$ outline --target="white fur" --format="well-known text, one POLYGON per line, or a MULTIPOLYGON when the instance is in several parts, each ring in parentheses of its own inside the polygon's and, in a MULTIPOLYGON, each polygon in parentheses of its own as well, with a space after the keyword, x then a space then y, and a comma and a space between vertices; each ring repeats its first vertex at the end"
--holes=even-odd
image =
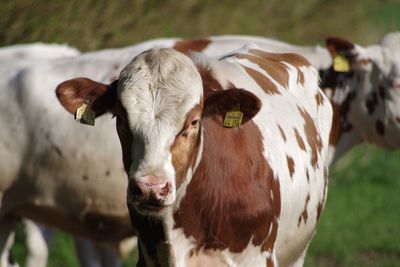
POLYGON ((43 60, 63 58, 74 57, 80 54, 80 51, 75 48, 66 45, 52 44, 36 43, 30 44, 24 44, 8 46, 4 47, 0 47, 0 60, 43 60))
MULTIPOLYGON (((115 123, 108 118, 100 119, 96 122, 96 127, 103 130, 98 132, 77 124, 73 120, 57 102, 54 90, 59 83, 69 78, 85 75, 100 79, 108 75, 106 82, 112 77, 113 65, 108 61, 97 60, 95 56, 89 60, 87 56, 83 59, 74 52, 67 58, 60 56, 57 60, 54 54, 50 54, 51 49, 45 51, 42 59, 36 53, 26 59, 4 59, 0 65, 2 76, 0 83, 0 123, 4 129, 0 134, 0 154, 3 159, 0 165, 0 188, 5 193, 0 213, 4 221, 9 214, 33 219, 48 218, 47 210, 51 207, 79 220, 85 219, 87 212, 100 211, 121 217, 126 227, 130 224, 125 204, 126 182, 120 158, 120 147, 116 133, 112 131, 115 123), (30 205, 45 209, 35 214, 15 211, 19 206, 30 205), (92 162, 94 168, 84 164, 87 158, 92 162), (90 180, 86 183, 81 179, 86 174, 90 180), (105 177, 106 168, 110 170, 110 178, 105 177), (62 157, 56 152, 55 147, 61 151, 62 157), (102 184, 107 190, 95 187, 102 184), (76 56, 72 61, 72 55, 76 56), (66 193, 68 197, 61 195, 66 193)), ((44 266, 46 250, 44 245, 40 245, 36 242, 42 238, 29 227, 27 235, 32 254, 27 256, 27 266, 44 266)), ((65 229, 66 225, 61 225, 47 222, 55 227, 65 229)), ((8 229, 3 228, 4 235, 9 235, 8 229)), ((80 266, 86 266, 83 259, 80 266)), ((103 263, 95 258, 99 265, 103 263)), ((98 222, 99 228, 103 222, 98 222)))
POLYGON ((140 155, 133 154, 132 165, 130 171, 130 178, 138 180, 145 176, 150 174, 166 178, 172 184, 172 191, 165 202, 166 206, 172 204, 176 199, 175 176, 170 149, 175 137, 182 128, 184 121, 184 115, 200 101, 202 94, 202 82, 197 70, 187 57, 173 50, 155 49, 140 55, 124 68, 120 76, 119 97, 127 112, 131 130, 134 136, 133 147, 144 146, 144 153, 140 155), (167 161, 159 161, 163 159, 167 161))

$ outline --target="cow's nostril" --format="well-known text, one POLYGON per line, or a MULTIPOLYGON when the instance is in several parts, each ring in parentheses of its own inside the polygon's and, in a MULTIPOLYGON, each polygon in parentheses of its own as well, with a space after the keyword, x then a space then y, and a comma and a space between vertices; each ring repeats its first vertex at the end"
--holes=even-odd
POLYGON ((136 182, 132 181, 131 181, 129 185, 129 190, 131 195, 137 197, 139 197, 143 195, 144 193, 141 188, 136 182))
POLYGON ((165 196, 169 193, 170 189, 170 184, 167 180, 163 185, 160 186, 159 195, 161 196, 165 196))

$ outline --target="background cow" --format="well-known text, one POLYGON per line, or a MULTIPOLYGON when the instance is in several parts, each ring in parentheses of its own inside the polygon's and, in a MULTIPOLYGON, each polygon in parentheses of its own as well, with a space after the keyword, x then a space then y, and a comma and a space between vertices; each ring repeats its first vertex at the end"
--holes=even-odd
MULTIPOLYGON (((39 62, 53 59, 70 58, 77 56, 80 52, 75 48, 65 45, 51 44, 35 43, 33 44, 28 44, 3 47, 0 48, 0 71, 2 79, 1 85, 4 86, 24 69, 39 62)), ((27 219, 23 220, 26 239, 27 254, 26 259, 26 267, 37 267, 46 265, 48 252, 48 243, 52 231, 27 219)), ((7 175, 8 171, 12 171, 13 166, 7 166, 7 164, 3 164, 0 169, 0 191, 2 196, 16 177, 17 176, 7 175)), ((2 253, 0 262, 1 266, 7 266, 10 257, 8 251, 13 242, 14 236, 12 232, 9 236, 2 253)), ((2 139, 2 142, 8 142, 8 139, 2 139)))
POLYGON ((57 89, 57 96, 65 108, 73 114, 84 102, 89 104, 97 116, 111 110, 117 117, 117 129, 122 146, 124 165, 129 178, 128 201, 132 221, 139 233, 139 266, 302 266, 306 250, 315 230, 315 226, 325 202, 327 181, 327 153, 332 111, 329 103, 318 87, 318 74, 305 59, 294 54, 273 54, 252 48, 239 51, 217 60, 194 54, 191 59, 171 49, 153 49, 141 54, 125 67, 120 76, 118 85, 114 82, 108 86, 88 79, 73 79, 60 84, 57 89), (231 129, 223 127, 225 114, 233 110, 243 112, 243 126, 231 129))
POLYGON ((334 119, 330 142, 331 147, 330 155, 331 161, 335 161, 352 148, 362 142, 370 143, 385 149, 396 149, 400 147, 400 32, 394 32, 386 35, 380 45, 372 45, 365 48, 344 39, 334 37, 326 39, 327 46, 333 58, 340 56, 348 61, 348 70, 337 72, 333 67, 321 70, 321 86, 331 101, 334 109, 334 119))
MULTIPOLYGON (((2 204, 1 243, 3 253, 2 257, 1 266, 7 266, 8 257, 7 252, 13 237, 12 231, 16 222, 15 217, 29 217, 43 216, 42 222, 52 226, 60 226, 56 223, 52 223, 52 220, 61 220, 46 201, 52 201, 46 198, 46 194, 58 194, 53 197, 63 197, 57 192, 45 192, 52 189, 51 182, 60 182, 59 187, 61 192, 67 178, 64 172, 62 179, 53 168, 57 166, 57 162, 44 141, 50 136, 44 136, 44 130, 57 125, 55 124, 37 124, 38 121, 31 121, 24 115, 41 117, 46 109, 45 100, 47 96, 54 96, 53 91, 44 89, 42 95, 36 95, 40 98, 27 100, 33 92, 39 93, 34 84, 23 83, 30 77, 29 73, 35 69, 45 66, 53 66, 61 59, 72 58, 78 55, 78 50, 71 48, 70 50, 65 46, 50 45, 42 44, 33 44, 14 47, 0 48, 0 70, 2 74, 1 86, 1 105, 2 113, 0 117, 1 125, 5 126, 1 132, 1 144, 4 160, 0 166, 1 176, 0 182, 3 199, 2 204), (35 203, 31 205, 42 207, 40 211, 31 209, 31 213, 38 213, 33 216, 25 215, 21 210, 9 212, 4 210, 11 207, 18 209, 30 201, 35 203), (29 151, 35 147, 52 160, 35 159, 34 151, 29 151), (35 186, 29 186, 38 182, 42 188, 35 191, 35 186), (12 199, 17 197, 18 201, 12 199)), ((49 237, 43 238, 43 234, 49 233, 47 229, 28 220, 24 220, 26 232, 28 254, 26 258, 26 265, 35 267, 46 266, 48 249, 46 243, 49 237)), ((76 239, 77 252, 82 266, 99 266, 98 260, 99 254, 109 253, 104 255, 114 254, 111 260, 120 257, 110 250, 109 245, 95 244, 81 238, 76 239)), ((81 189, 71 193, 71 200, 83 193, 81 189)), ((44 82, 48 81, 48 77, 44 74, 37 78, 44 82)), ((81 164, 78 160, 74 167, 79 169, 81 164)), ((58 209, 66 211, 66 206, 62 206, 58 209)), ((96 186, 96 180, 91 182, 96 186)), ((38 86, 46 86, 39 83, 38 86)), ((116 248, 116 242, 112 245, 116 248)), ((73 205, 68 207, 74 209, 73 205)), ((55 122, 59 119, 55 117, 55 122)))

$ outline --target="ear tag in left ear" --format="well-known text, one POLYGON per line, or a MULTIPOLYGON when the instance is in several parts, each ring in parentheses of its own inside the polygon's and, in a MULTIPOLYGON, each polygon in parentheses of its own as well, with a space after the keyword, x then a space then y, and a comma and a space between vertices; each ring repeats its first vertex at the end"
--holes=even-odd
POLYGON ((234 109, 226 113, 226 114, 223 125, 226 127, 231 128, 240 126, 242 121, 243 115, 243 113, 241 112, 239 107, 238 107, 234 109))
POLYGON ((76 111, 75 118, 76 121, 82 124, 85 124, 93 126, 95 125, 95 113, 91 108, 85 101, 76 111))
POLYGON ((338 55, 333 58, 333 67, 336 72, 349 72, 350 70, 350 64, 348 60, 348 59, 343 56, 339 55, 338 55))

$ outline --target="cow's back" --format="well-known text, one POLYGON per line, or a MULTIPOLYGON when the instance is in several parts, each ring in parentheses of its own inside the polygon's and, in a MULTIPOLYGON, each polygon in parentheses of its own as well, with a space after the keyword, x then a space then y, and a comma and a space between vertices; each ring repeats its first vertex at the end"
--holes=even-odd
MULTIPOLYGON (((12 185, 3 196, 2 216, 12 214, 29 218, 96 239, 117 239, 129 236, 132 232, 125 203, 126 187, 127 182, 122 166, 120 146, 111 116, 107 116, 96 121, 96 130, 89 126, 77 124, 61 106, 56 104, 56 97, 54 89, 62 80, 80 75, 87 75, 95 79, 113 72, 113 66, 107 62, 85 61, 80 65, 70 60, 60 61, 51 63, 37 64, 21 71, 15 81, 16 88, 9 90, 18 94, 10 103, 20 115, 18 124, 24 127, 20 132, 24 134, 21 144, 22 152, 19 156, 19 165, 12 185)), ((9 138, 16 133, 3 131, 9 138)))
POLYGON ((25 123, 19 102, 20 97, 23 95, 19 86, 20 76, 24 69, 40 64, 53 64, 53 60, 65 58, 72 58, 78 55, 79 51, 66 45, 34 43, 35 44, 28 44, 8 46, 0 48, 0 72, 1 76, 0 85, 0 124, 3 128, 0 132, 0 153, 3 159, 0 165, 0 191, 3 192, 7 189, 17 176, 23 160, 23 156, 26 149, 26 143, 29 138, 25 127, 25 123))
POLYGON ((34 43, 30 44, 23 44, 1 47, 0 48, 0 61, 14 60, 36 60, 38 59, 43 60, 73 57, 77 56, 80 52, 75 48, 65 45, 56 44, 34 43))

